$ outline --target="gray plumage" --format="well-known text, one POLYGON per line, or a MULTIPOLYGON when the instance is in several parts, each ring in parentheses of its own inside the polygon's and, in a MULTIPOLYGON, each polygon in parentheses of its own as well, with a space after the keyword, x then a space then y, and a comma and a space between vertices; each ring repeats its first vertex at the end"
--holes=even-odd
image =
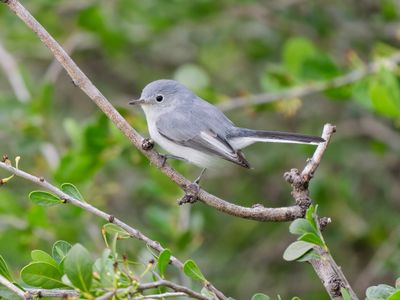
POLYGON ((180 83, 172 80, 157 80, 149 84, 143 89, 140 100, 129 102, 133 104, 140 103, 146 115, 150 136, 162 147, 170 153, 202 167, 209 167, 215 157, 219 157, 247 168, 251 167, 241 151, 242 148, 259 141, 271 142, 317 144, 325 141, 319 137, 284 132, 255 130, 237 127, 216 107, 200 98, 180 83))

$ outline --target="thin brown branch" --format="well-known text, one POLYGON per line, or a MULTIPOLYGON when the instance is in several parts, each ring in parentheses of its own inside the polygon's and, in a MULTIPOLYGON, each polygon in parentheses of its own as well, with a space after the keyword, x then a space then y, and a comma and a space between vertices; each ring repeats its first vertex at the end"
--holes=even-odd
POLYGON ((186 296, 186 294, 182 292, 168 292, 166 293, 150 295, 146 295, 138 296, 132 299, 134 300, 151 299, 162 299, 170 297, 179 297, 186 296))
POLYGON ((138 293, 139 292, 149 289, 156 288, 162 286, 168 287, 176 292, 182 292, 194 299, 207 300, 208 298, 184 286, 180 285, 177 284, 170 281, 164 280, 158 280, 158 281, 147 283, 141 284, 137 289, 138 293))
MULTIPOLYGON (((157 152, 153 150, 144 150, 142 146, 144 139, 137 131, 132 128, 129 124, 100 92, 63 49, 54 39, 21 4, 18 0, 9 0, 4 3, 34 32, 35 32, 44 44, 48 47, 55 57, 69 74, 75 85, 82 89, 120 130, 150 161, 174 182, 186 191, 190 188, 191 182, 167 164, 163 164, 163 160, 157 152)), ((289 221, 301 216, 301 209, 296 206, 277 208, 267 208, 259 206, 252 208, 244 207, 230 203, 209 193, 204 190, 200 189, 198 195, 198 200, 222 212, 235 216, 243 218, 261 221, 289 221)))
MULTIPOLYGON (((88 35, 80 33, 75 33, 68 37, 67 39, 63 45, 63 49, 70 55, 75 51, 78 46, 82 47, 82 42, 83 42, 89 38, 88 35)), ((44 76, 45 80, 46 80, 50 82, 56 82, 57 79, 63 68, 60 64, 56 59, 53 59, 53 60, 46 71, 44 76)))
POLYGON ((27 289, 27 292, 31 295, 39 298, 46 297, 54 297, 61 298, 65 299, 71 297, 79 297, 80 293, 79 292, 74 290, 58 289, 27 289))
POLYGON ((5 49, 0 42, 0 64, 14 92, 17 99, 21 102, 27 102, 31 97, 31 96, 27 88, 24 80, 20 72, 16 61, 12 55, 5 49))
POLYGON ((400 52, 396 52, 390 56, 378 60, 368 64, 359 69, 350 72, 344 75, 333 78, 325 81, 311 82, 304 84, 304 85, 292 87, 281 91, 256 94, 240 97, 232 98, 220 104, 219 106, 222 110, 226 111, 235 109, 246 106, 264 104, 286 99, 302 97, 322 92, 326 90, 345 86, 356 82, 367 76, 378 72, 383 67, 393 69, 396 65, 400 63, 400 52))

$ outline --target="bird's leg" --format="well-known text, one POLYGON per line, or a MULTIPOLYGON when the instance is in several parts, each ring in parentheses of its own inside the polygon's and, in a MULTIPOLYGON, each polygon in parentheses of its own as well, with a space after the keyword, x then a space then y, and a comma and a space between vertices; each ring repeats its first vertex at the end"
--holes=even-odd
POLYGON ((203 168, 200 174, 195 180, 195 181, 190 184, 191 185, 186 186, 185 190, 185 194, 178 202, 179 206, 180 205, 187 203, 193 204, 194 203, 198 200, 198 195, 200 188, 199 184, 202 177, 206 170, 206 168, 203 168))
POLYGON ((170 154, 159 154, 159 155, 161 159, 161 167, 164 167, 167 160, 168 159, 174 159, 178 160, 185 161, 187 162, 188 161, 184 158, 170 154))

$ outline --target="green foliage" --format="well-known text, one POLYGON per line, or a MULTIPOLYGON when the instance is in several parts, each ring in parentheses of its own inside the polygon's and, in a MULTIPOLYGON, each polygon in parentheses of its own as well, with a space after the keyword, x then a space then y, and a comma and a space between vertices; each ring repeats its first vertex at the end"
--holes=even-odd
POLYGON ((91 257, 88 251, 80 244, 76 244, 69 250, 65 259, 64 265, 64 269, 65 273, 74 286, 81 290, 88 293, 92 284, 92 272, 93 262, 91 257))
POLYGON ((270 297, 266 295, 261 293, 256 293, 258 294, 254 294, 251 299, 252 300, 270 300, 270 297))
POLYGON ((296 260, 300 258, 307 253, 312 250, 315 245, 311 243, 303 241, 296 241, 289 245, 285 251, 283 255, 283 258, 288 261, 291 261, 296 260))
POLYGON ((189 277, 195 280, 203 282, 205 285, 207 282, 207 281, 197 265, 193 260, 187 260, 184 264, 183 269, 184 273, 189 277))
POLYGON ((102 226, 105 232, 114 235, 116 235, 118 239, 125 239, 130 237, 130 234, 117 225, 116 224, 108 223, 102 226))
POLYGON ((61 240, 55 242, 52 248, 52 257, 59 263, 61 263, 64 259, 71 248, 72 247, 68 242, 61 240))
POLYGON ((62 275, 59 269, 55 266, 46 262, 40 261, 36 261, 29 264, 22 269, 20 275, 23 282, 31 286, 44 288, 49 289, 65 287, 66 286, 61 279, 62 275))
POLYGON ((45 252, 41 250, 33 250, 31 253, 31 257, 34 262, 44 262, 54 266, 56 268, 58 268, 58 264, 55 259, 45 252))
POLYGON ((2 256, 0 254, 0 275, 1 275, 7 279, 11 282, 13 282, 14 281, 12 276, 7 265, 7 264, 2 256))
POLYGON ((366 299, 369 300, 399 300, 400 298, 400 287, 398 284, 399 279, 397 279, 395 285, 395 287, 385 284, 380 284, 376 286, 372 286, 367 288, 366 293, 366 299))
POLYGON ((55 195, 48 192, 42 191, 34 191, 29 194, 29 197, 34 204, 41 206, 48 207, 56 205, 63 203, 63 202, 60 198, 55 195))
POLYGON ((158 269, 161 276, 164 277, 165 275, 165 271, 167 266, 170 262, 171 255, 171 251, 168 249, 164 249, 160 254, 158 260, 158 269))
POLYGON ((290 244, 283 254, 283 258, 288 261, 294 261, 292 260, 303 261, 309 261, 307 260, 318 258, 318 253, 313 249, 316 245, 322 247, 327 250, 328 249, 323 239, 322 234, 319 228, 317 216, 316 212, 318 206, 311 205, 307 210, 306 214, 304 219, 297 219, 293 221, 290 225, 289 230, 291 234, 300 235, 297 241, 290 244))
POLYGON ((340 289, 343 300, 352 300, 350 295, 348 291, 346 291, 348 290, 342 287, 341 289, 340 289))
POLYGON ((73 184, 69 183, 63 183, 61 186, 61 190, 65 193, 74 198, 83 202, 85 202, 85 201, 83 197, 79 191, 73 184))

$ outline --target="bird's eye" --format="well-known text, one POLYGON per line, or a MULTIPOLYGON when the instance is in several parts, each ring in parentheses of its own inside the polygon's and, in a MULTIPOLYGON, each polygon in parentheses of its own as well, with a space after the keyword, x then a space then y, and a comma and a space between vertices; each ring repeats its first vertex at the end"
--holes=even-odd
POLYGON ((156 97, 156 101, 159 102, 163 101, 163 96, 161 95, 157 95, 156 97))

